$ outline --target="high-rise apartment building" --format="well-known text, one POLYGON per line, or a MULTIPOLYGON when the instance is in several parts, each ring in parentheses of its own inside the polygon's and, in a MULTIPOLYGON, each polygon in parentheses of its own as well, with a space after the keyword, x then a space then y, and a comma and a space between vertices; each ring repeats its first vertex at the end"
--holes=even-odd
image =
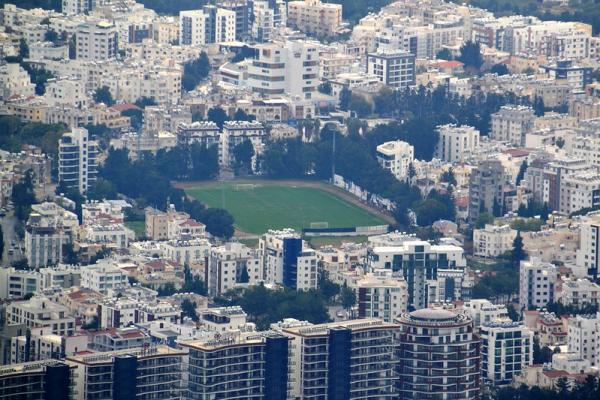
POLYGON ((586 275, 597 280, 600 262, 600 215, 590 215, 580 225, 580 245, 577 251, 577 257, 576 261, 577 267, 584 269, 586 275))
POLYGON ((476 221, 480 214, 484 212, 495 214, 501 213, 503 201, 503 189, 505 181, 505 173, 504 168, 499 160, 482 160, 477 167, 472 172, 469 181, 469 220, 472 222, 476 221))
POLYGON ((276 30, 286 25, 286 17, 287 13, 286 8, 287 3, 283 0, 252 0, 252 18, 252 29, 251 33, 254 40, 260 43, 265 43, 273 40, 276 35, 276 30))
POLYGON ((90 22, 84 23, 78 26, 75 32, 76 48, 76 58, 79 60, 90 60, 95 61, 115 59, 118 48, 118 35, 117 28, 111 23, 107 21, 99 21, 97 22, 90 22))
POLYGON ((251 20, 252 12, 251 0, 218 0, 216 5, 220 8, 235 12, 236 21, 235 30, 237 40, 244 40, 249 39, 252 24, 251 20))
POLYGON ((294 320, 285 320, 278 324, 273 324, 272 328, 290 338, 290 398, 300 398, 308 400, 326 399, 371 399, 380 400, 397 398, 394 392, 393 353, 393 335, 398 326, 375 319, 362 319, 316 325, 294 320))
POLYGON ((519 292, 519 304, 522 309, 526 310, 531 307, 535 307, 539 308, 544 307, 550 302, 555 302, 555 284, 559 275, 558 267, 552 264, 543 262, 535 257, 528 261, 521 261, 520 267, 519 292))
POLYGON ((495 385, 501 385, 510 384, 516 376, 522 373, 525 368, 533 363, 533 332, 519 323, 504 320, 500 321, 484 323, 480 329, 480 334, 482 342, 481 355, 481 371, 483 380, 491 383, 495 385))
POLYGON ((577 354, 581 359, 589 361, 591 366, 596 367, 600 364, 600 340, 598 334, 600 327, 600 313, 588 315, 578 315, 573 317, 568 320, 567 342, 569 352, 577 354))
POLYGON ((396 89, 403 89, 415 85, 415 78, 416 74, 415 65, 415 56, 407 51, 401 50, 395 50, 387 51, 381 50, 376 52, 367 54, 367 67, 366 72, 377 77, 382 82, 386 85, 396 89))
POLYGON ((161 345, 157 346, 98 353, 75 355, 66 358, 66 363, 75 369, 74 373, 75 387, 78 398, 86 400, 99 399, 136 399, 140 400, 163 399, 170 399, 175 400, 181 398, 182 371, 182 362, 186 352, 161 345))
POLYGON ((473 325, 471 319, 464 314, 456 314, 445 309, 422 309, 404 314, 395 321, 401 326, 397 333, 396 370, 398 377, 396 385, 401 400, 434 398, 445 400, 453 399, 474 400, 480 398, 480 344, 479 337, 473 333, 473 325))
POLYGON ((0 367, 0 379, 1 397, 7 399, 50 400, 70 400, 74 398, 72 375, 72 368, 63 362, 55 360, 45 360, 11 365, 0 367))
POLYGON ((207 44, 234 41, 236 37, 236 12, 210 5, 205 5, 202 10, 188 10, 180 12, 179 24, 180 28, 179 33, 179 43, 183 45, 203 46, 207 44))
POLYGON ((285 42, 275 42, 256 45, 257 56, 248 67, 248 84, 252 91, 267 98, 286 94, 298 98, 310 100, 319 83, 318 75, 319 65, 319 53, 316 45, 302 40, 289 40, 285 42))
POLYGON ((292 229, 285 229, 283 230, 270 230, 259 239, 259 245, 258 250, 264 272, 266 282, 271 283, 280 284, 293 289, 302 290, 316 289, 317 285, 317 256, 314 250, 305 245, 300 235, 292 229))
POLYGON ((205 281, 207 285, 209 296, 216 296, 236 287, 257 284, 263 280, 263 271, 261 262, 259 257, 254 249, 248 247, 241 243, 230 242, 221 246, 213 247, 210 252, 207 268, 205 268, 205 281))
POLYGON ((479 147, 480 133, 475 128, 468 126, 458 126, 451 124, 437 126, 439 137, 437 145, 435 149, 435 157, 443 161, 454 163, 460 163, 465 162, 467 157, 473 154, 479 147))
POLYGON ((526 134, 532 130, 534 126, 535 118, 534 110, 530 107, 509 105, 503 107, 496 113, 491 115, 491 124, 490 137, 495 140, 509 142, 514 145, 519 146, 524 146, 525 142, 526 134))
POLYGON ((463 249, 457 246, 449 245, 433 245, 428 242, 413 239, 406 241, 400 245, 375 247, 368 251, 368 263, 371 270, 384 269, 399 272, 408 285, 408 305, 417 308, 424 308, 430 303, 455 299, 456 285, 456 280, 449 277, 443 280, 444 290, 440 291, 439 286, 438 274, 442 270, 447 271, 455 271, 460 275, 464 275, 464 269, 466 265, 463 249), (444 292, 444 298, 439 298, 440 292, 444 292))
POLYGON ((67 187, 77 189, 80 193, 85 194, 90 186, 96 181, 97 171, 96 157, 98 150, 98 145, 96 141, 91 139, 86 128, 74 128, 69 132, 65 133, 61 138, 59 142, 59 181, 67 187))
POLYGON ((209 335, 205 338, 196 340, 184 340, 178 344, 189 352, 189 384, 184 398, 197 399, 231 399, 235 398, 261 400, 265 399, 284 400, 288 398, 289 338, 273 332, 251 333, 209 335))

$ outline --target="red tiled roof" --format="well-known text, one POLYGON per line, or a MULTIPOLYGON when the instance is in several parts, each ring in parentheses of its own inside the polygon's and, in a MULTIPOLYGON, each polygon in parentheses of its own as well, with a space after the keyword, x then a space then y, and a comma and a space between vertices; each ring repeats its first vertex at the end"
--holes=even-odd
POLYGON ((435 63, 435 67, 436 66, 440 68, 459 68, 463 66, 464 65, 462 62, 454 60, 450 61, 442 61, 435 63))
POLYGON ((524 157, 530 154, 530 151, 524 149, 520 149, 514 148, 512 149, 510 149, 503 151, 503 153, 508 154, 514 157, 524 157))

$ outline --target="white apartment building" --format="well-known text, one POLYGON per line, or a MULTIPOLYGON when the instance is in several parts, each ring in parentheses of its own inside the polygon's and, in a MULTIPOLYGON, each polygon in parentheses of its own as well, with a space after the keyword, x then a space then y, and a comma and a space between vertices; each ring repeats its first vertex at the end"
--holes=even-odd
POLYGON ((540 308, 545 307, 547 303, 555 301, 555 284, 559 275, 558 268, 552 264, 542 262, 536 258, 532 258, 528 261, 521 261, 520 267, 519 292, 519 304, 522 309, 526 310, 532 307, 540 308))
POLYGON ((491 116, 491 123, 490 138, 500 141, 508 142, 517 146, 524 146, 527 133, 533 129, 535 118, 534 110, 530 107, 508 105, 502 106, 499 111, 491 116))
POLYGON ((382 83, 395 89, 403 89, 415 85, 415 77, 416 73, 415 66, 415 56, 407 51, 399 50, 385 51, 381 50, 376 52, 367 54, 367 66, 366 70, 367 74, 376 76, 382 83))
POLYGON ((260 43, 264 43, 272 41, 275 37, 278 29, 286 25, 287 5, 284 0, 255 0, 252 5, 252 29, 251 33, 253 39, 260 43))
POLYGON ((62 105, 72 105, 79 108, 85 107, 88 105, 89 99, 85 89, 85 85, 82 80, 75 78, 62 78, 60 79, 51 79, 47 81, 44 96, 45 102, 49 105, 53 106, 62 105))
POLYGON ((81 287, 91 289, 105 294, 110 290, 128 287, 129 284, 126 272, 108 262, 101 262, 97 264, 81 267, 81 287))
POLYGON ((600 215, 590 214, 580 225, 580 244, 577 253, 576 264, 579 269, 583 269, 580 277, 589 277, 596 279, 598 276, 600 261, 600 215))
POLYGON ((410 166, 414 159, 414 147, 406 142, 398 140, 396 141, 390 141, 377 146, 377 159, 382 168, 389 170, 399 181, 406 181, 409 177, 409 172, 410 166))
POLYGON ((577 307, 582 307, 588 305, 599 305, 600 297, 600 285, 587 279, 569 279, 563 278, 563 280, 557 301, 565 305, 577 307))
POLYGON ((62 252, 63 246, 72 241, 76 230, 78 226, 78 221, 77 216, 73 213, 65 210, 54 203, 43 203, 33 206, 25 228, 25 255, 29 266, 35 268, 57 264, 62 260, 62 252))
POLYGON ((209 308, 201 312, 199 316, 199 319, 204 328, 212 331, 225 332, 238 330, 245 331, 250 331, 254 330, 253 324, 247 324, 247 315, 240 306, 232 306, 230 307, 217 307, 209 308))
POLYGON ((513 249, 513 242, 518 232, 507 225, 499 226, 491 224, 486 224, 484 228, 480 229, 474 229, 473 234, 473 254, 480 257, 491 258, 497 257, 513 249))
POLYGON ((0 269, 0 299, 21 298, 28 294, 33 294, 39 291, 42 287, 42 277, 40 273, 35 271, 21 270, 17 270, 11 267, 12 268, 4 268, 0 269))
POLYGON ((232 11, 212 6, 206 6, 201 10, 194 10, 180 11, 179 26, 179 45, 203 46, 212 43, 233 42, 236 38, 236 13, 232 11))
POLYGON ((257 121, 226 121, 223 127, 223 131, 220 137, 219 161, 221 166, 230 167, 235 163, 234 148, 245 141, 250 141, 254 150, 254 155, 252 159, 252 169, 256 169, 257 156, 263 152, 263 148, 267 133, 263 124, 257 121))
POLYGON ((142 65, 135 65, 123 66, 119 73, 113 76, 105 75, 100 79, 100 86, 107 86, 115 99, 131 103, 142 97, 146 97, 153 98, 157 104, 166 105, 175 104, 179 102, 181 95, 181 80, 182 70, 180 66, 176 65, 171 66, 159 65, 149 62, 142 65))
POLYGON ((95 223, 82 226, 79 232, 79 238, 81 242, 108 245, 108 246, 113 245, 119 249, 126 249, 129 247, 129 243, 135 239, 135 232, 131 229, 127 227, 122 223, 104 223, 95 223))
POLYGON ((576 136, 572 138, 571 147, 571 153, 573 157, 587 161, 585 163, 595 166, 600 166, 600 138, 593 136, 576 136))
POLYGON ((27 335, 15 336, 11 338, 11 364, 52 359, 60 359, 66 356, 70 356, 79 351, 87 350, 88 346, 88 335, 82 334, 75 336, 63 336, 51 333, 51 328, 47 327, 45 328, 37 328, 31 329, 31 335, 27 335))
POLYGON ((86 128, 73 128, 70 132, 64 133, 59 142, 59 181, 65 184, 69 188, 73 188, 78 189, 80 193, 85 194, 90 186, 96 181, 97 168, 96 159, 98 149, 98 145, 96 141, 91 139, 86 128))
POLYGON ((379 246, 370 248, 367 256, 369 269, 373 271, 380 269, 390 270, 394 272, 400 271, 404 279, 408 284, 408 304, 418 309, 438 301, 450 300, 454 294, 448 293, 449 298, 438 299, 439 292, 438 275, 438 270, 455 271, 463 275, 466 264, 463 248, 452 245, 433 245, 428 242, 417 240, 413 238, 392 246, 379 246))
POLYGON ((342 5, 330 3, 322 3, 321 0, 303 0, 301 1, 290 1, 287 5, 287 21, 289 25, 296 28, 305 33, 317 36, 332 36, 338 31, 342 22, 342 5))
POLYGON ((559 212, 569 214, 587 208, 592 208, 600 205, 600 175, 595 171, 590 171, 563 177, 561 177, 560 188, 560 205, 559 212))
POLYGON ((104 0, 62 0, 62 13, 68 16, 73 16, 83 14, 87 12, 91 11, 96 8, 97 5, 102 4, 104 0))
POLYGON ((0 66, 0 100, 5 100, 12 96, 18 96, 29 97, 35 95, 35 84, 31 83, 29 74, 17 63, 8 63, 0 66))
POLYGON ((581 358, 589 361, 592 367, 600 365, 600 338, 598 334, 600 327, 600 314, 593 315, 579 315, 569 318, 568 323, 567 339, 568 349, 570 353, 578 354, 581 358))
POLYGON ((205 269, 205 275, 204 280, 207 286, 209 296, 216 296, 236 287, 242 286, 253 285, 263 281, 263 271, 260 259, 254 250, 240 243, 234 242, 229 242, 224 245, 211 248, 208 265, 205 269))
POLYGON ((159 245, 164 255, 164 257, 175 262, 181 266, 186 265, 195 265, 204 263, 209 258, 211 246, 209 240, 198 238, 192 238, 190 239, 172 240, 160 242, 159 245))
POLYGON ((515 377, 520 374, 529 366, 533 364, 533 340, 534 332, 517 322, 499 321, 498 322, 484 323, 480 329, 480 333, 482 341, 481 360, 481 369, 483 380, 491 383, 494 385, 504 385, 512 383, 515 377))
POLYGON ((208 148, 214 145, 219 145, 221 139, 220 130, 216 123, 209 121, 197 121, 190 123, 180 123, 177 128, 177 133, 178 141, 186 143, 189 145, 197 143, 208 148))
POLYGON ((448 124, 437 127, 439 137, 437 145, 435 149, 435 157, 443 161, 454 163, 461 163, 465 161, 467 157, 474 153, 479 148, 480 132, 474 128, 467 126, 457 126, 453 124, 448 124))
POLYGON ((106 60, 110 60, 116 58, 118 47, 118 35, 116 27, 111 23, 107 21, 101 21, 97 22, 90 22, 84 23, 78 26, 75 33, 76 43, 76 59, 81 60, 91 60, 95 61, 106 60))
POLYGON ((495 322, 501 320, 506 320, 508 318, 508 311, 506 305, 502 304, 494 304, 486 299, 473 299, 464 303, 463 308, 465 311, 471 318, 475 327, 479 327, 484 324, 495 322))
POLYGON ((310 100, 320 82, 318 78, 319 68, 319 57, 318 48, 316 44, 300 40, 289 40, 284 42, 279 41, 257 45, 256 48, 258 55, 248 67, 248 85, 253 92, 267 98, 286 94, 301 99, 310 100))
POLYGON ((53 334, 59 335, 70 336, 74 334, 75 330, 75 319, 71 316, 68 308, 64 306, 54 302, 43 296, 35 296, 30 299, 25 301, 18 301, 8 304, 6 308, 6 318, 7 324, 23 324, 29 328, 49 328, 53 334))
POLYGON ((258 254, 261 260, 264 275, 266 283, 278 284, 298 290, 307 290, 317 288, 317 257, 316 252, 308 247, 297 232, 291 229, 285 229, 283 230, 270 230, 259 238, 258 254))
POLYGON ((153 301, 133 300, 124 296, 121 298, 108 298, 98 303, 98 309, 99 325, 101 329, 125 327, 131 324, 142 324, 157 320, 163 320, 167 322, 178 323, 181 319, 181 308, 166 302, 153 301))
POLYGON ((401 314, 407 311, 408 305, 408 286, 405 280, 398 273, 395 277, 391 271, 387 270, 379 270, 372 273, 368 273, 356 281, 351 287, 355 289, 357 301, 359 318, 378 318, 390 323, 401 314))

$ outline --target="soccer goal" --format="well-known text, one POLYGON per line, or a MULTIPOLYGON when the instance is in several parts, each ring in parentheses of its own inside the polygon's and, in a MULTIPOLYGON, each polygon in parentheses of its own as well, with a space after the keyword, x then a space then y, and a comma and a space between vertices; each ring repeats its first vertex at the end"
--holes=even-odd
POLYGON ((322 222, 311 222, 310 224, 310 228, 313 229, 328 229, 329 227, 329 223, 324 221, 322 222))
POLYGON ((238 191, 247 190, 254 190, 257 185, 255 184, 238 184, 234 185, 234 190, 238 191))

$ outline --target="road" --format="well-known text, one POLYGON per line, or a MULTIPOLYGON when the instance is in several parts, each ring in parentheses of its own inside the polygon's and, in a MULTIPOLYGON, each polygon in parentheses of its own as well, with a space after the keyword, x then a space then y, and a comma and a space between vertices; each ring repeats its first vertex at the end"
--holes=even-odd
POLYGON ((18 239, 16 235, 15 228, 17 221, 12 210, 3 217, 1 217, 0 224, 2 227, 4 242, 4 252, 2 256, 2 266, 7 267, 11 265, 13 261, 20 260, 23 256, 20 247, 17 248, 12 256, 8 254, 12 241, 15 241, 15 243, 19 243, 18 239))

